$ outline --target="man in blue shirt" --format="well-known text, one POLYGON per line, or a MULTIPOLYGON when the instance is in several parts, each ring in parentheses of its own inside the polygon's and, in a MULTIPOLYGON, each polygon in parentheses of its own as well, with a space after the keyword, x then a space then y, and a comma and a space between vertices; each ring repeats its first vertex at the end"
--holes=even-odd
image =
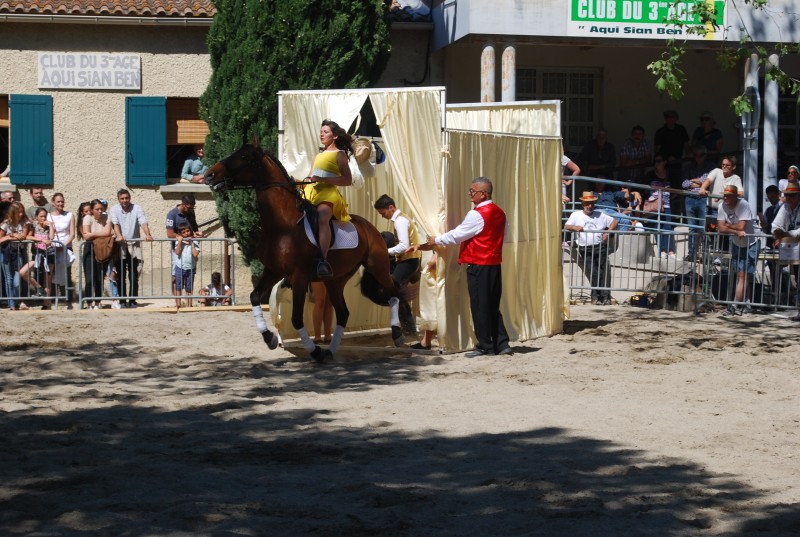
POLYGON ((196 144, 194 148, 195 153, 186 159, 183 166, 181 174, 181 178, 193 183, 202 183, 204 179, 204 176, 208 168, 202 161, 204 154, 204 144, 196 144))

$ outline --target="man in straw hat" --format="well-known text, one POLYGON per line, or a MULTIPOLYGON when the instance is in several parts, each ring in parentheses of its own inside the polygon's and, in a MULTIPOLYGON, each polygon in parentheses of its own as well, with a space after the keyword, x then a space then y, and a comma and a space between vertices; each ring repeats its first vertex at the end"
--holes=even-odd
POLYGON ((736 271, 737 276, 734 301, 723 313, 724 317, 750 312, 751 285, 753 280, 760 244, 755 234, 756 217, 747 201, 739 198, 739 188, 733 184, 725 186, 723 193, 723 201, 719 206, 717 219, 719 233, 733 235, 730 243, 731 269, 736 271))
POLYGON ((615 230, 618 225, 618 221, 607 214, 595 209, 595 204, 598 199, 592 192, 585 191, 581 197, 582 209, 571 214, 563 228, 568 231, 577 232, 576 240, 579 258, 584 272, 590 280, 592 304, 599 305, 611 305, 610 282, 610 273, 608 265, 608 233, 602 232, 615 230))
MULTIPOLYGON (((796 181, 789 181, 783 192, 785 201, 779 210, 772 224, 772 233, 777 246, 781 243, 793 243, 800 242, 800 184, 796 181)), ((800 285, 798 285, 798 293, 796 299, 796 304, 799 308, 798 313, 792 320, 800 322, 800 285)), ((796 277, 800 276, 800 266, 792 265, 796 277)))

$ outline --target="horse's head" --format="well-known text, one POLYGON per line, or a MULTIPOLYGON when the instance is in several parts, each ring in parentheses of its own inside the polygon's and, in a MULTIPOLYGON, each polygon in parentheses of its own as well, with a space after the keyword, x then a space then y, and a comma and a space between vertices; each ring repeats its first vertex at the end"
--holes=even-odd
POLYGON ((204 181, 213 191, 218 192, 228 189, 245 188, 250 188, 262 185, 266 182, 264 178, 266 170, 263 161, 265 154, 257 143, 244 145, 236 152, 210 167, 205 175, 204 181))

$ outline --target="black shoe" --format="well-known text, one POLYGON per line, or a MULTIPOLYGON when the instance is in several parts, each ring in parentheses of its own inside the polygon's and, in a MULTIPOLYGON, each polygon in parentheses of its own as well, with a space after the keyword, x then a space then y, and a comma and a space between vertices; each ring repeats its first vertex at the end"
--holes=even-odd
POLYGON ((505 347, 496 353, 496 355, 500 356, 501 355, 513 355, 513 351, 511 347, 505 347))
POLYGON ((331 266, 327 261, 323 260, 318 263, 317 268, 317 278, 321 280, 325 280, 333 278, 333 274, 331 266))
POLYGON ((419 342, 410 346, 411 349, 422 350, 431 350, 431 346, 430 345, 426 346, 424 346, 420 343, 419 342))
POLYGON ((473 358, 483 356, 487 354, 486 352, 481 349, 475 349, 473 350, 468 352, 463 355, 467 358, 473 358))

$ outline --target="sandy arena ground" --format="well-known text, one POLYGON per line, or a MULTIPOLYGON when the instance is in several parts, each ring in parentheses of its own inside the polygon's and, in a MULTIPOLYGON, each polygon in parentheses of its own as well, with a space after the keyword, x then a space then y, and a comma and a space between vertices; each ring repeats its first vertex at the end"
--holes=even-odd
POLYGON ((180 536, 184 535, 333 536, 652 535, 656 536, 795 535, 800 532, 800 326, 783 318, 755 315, 731 319, 634 308, 578 306, 559 336, 515 345, 516 355, 504 358, 341 352, 336 362, 321 366, 285 350, 267 351, 248 312, 157 313, 125 310, 0 313, 0 535, 180 536))

